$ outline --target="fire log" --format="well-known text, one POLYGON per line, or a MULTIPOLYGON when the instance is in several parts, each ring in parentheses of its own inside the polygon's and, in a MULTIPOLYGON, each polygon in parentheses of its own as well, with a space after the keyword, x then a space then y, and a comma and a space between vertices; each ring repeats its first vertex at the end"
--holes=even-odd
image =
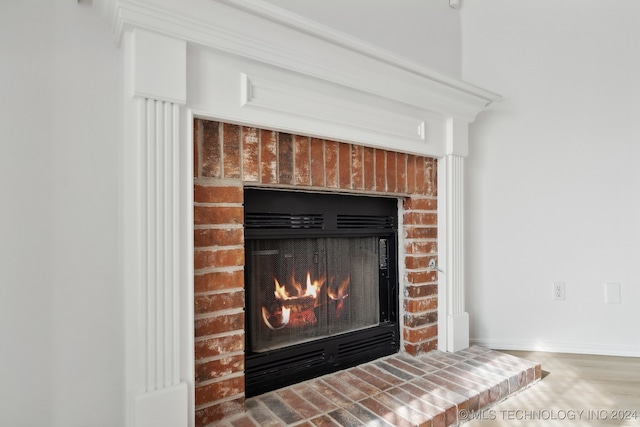
POLYGON ((311 310, 315 307, 316 297, 310 295, 305 296, 297 297, 279 301, 282 303, 282 307, 290 309, 292 313, 300 313, 311 310))

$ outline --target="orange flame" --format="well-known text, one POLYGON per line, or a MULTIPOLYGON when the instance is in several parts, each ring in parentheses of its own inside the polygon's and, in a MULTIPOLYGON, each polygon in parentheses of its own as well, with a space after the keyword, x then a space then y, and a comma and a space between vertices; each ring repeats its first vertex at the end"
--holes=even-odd
POLYGON ((290 280, 290 286, 296 290, 296 294, 292 295, 286 290, 286 286, 280 284, 277 278, 274 278, 275 286, 274 294, 275 298, 282 301, 305 296, 310 296, 317 299, 318 293, 326 281, 324 277, 311 281, 310 272, 307 271, 305 288, 304 292, 301 284, 295 280, 293 273, 290 280))
POLYGON ((348 289, 350 282, 350 276, 347 276, 344 280, 343 279, 333 292, 329 286, 327 289, 327 294, 331 299, 336 300, 341 300, 345 299, 348 295, 348 289))
POLYGON ((312 309, 318 305, 318 296, 320 291, 326 280, 324 276, 316 280, 311 280, 310 272, 307 272, 304 290, 302 284, 296 281, 294 272, 292 272, 288 286, 292 293, 287 290, 287 286, 282 284, 274 276, 274 281, 275 285, 274 294, 276 302, 268 307, 262 306, 262 318, 267 327, 273 330, 281 329, 288 325, 298 326, 312 324, 316 323, 317 319, 312 309))
POLYGON ((281 286, 277 278, 274 278, 275 285, 275 289, 274 294, 276 299, 283 300, 288 299, 289 295, 284 286, 281 286))
POLYGON ((348 276, 342 280, 338 286, 332 291, 332 287, 330 286, 327 287, 327 294, 330 299, 336 301, 335 312, 335 317, 340 319, 342 310, 344 306, 344 301, 348 296, 348 289, 350 282, 350 276, 348 276))

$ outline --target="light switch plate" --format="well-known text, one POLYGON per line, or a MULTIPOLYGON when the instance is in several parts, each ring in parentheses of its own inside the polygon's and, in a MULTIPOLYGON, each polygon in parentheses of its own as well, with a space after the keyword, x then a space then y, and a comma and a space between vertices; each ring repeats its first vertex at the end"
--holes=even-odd
POLYGON ((621 304, 621 283, 605 283, 605 304, 621 304))

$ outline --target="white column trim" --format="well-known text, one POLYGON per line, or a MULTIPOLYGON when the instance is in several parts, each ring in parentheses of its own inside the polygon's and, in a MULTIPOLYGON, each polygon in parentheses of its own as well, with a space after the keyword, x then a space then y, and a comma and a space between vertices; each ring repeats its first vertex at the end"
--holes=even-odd
POLYGON ((444 157, 446 178, 446 198, 445 202, 447 206, 446 231, 446 247, 445 284, 447 291, 447 351, 453 352, 469 347, 469 319, 465 309, 464 241, 464 157, 452 154, 444 157))
POLYGON ((123 203, 124 249, 124 273, 126 314, 127 426, 172 427, 188 426, 189 388, 181 376, 180 241, 179 147, 180 99, 185 100, 186 43, 138 29, 125 35, 124 45, 125 63, 125 86, 124 109, 125 117, 124 138, 124 199, 123 203))
POLYGON ((453 352, 469 347, 469 316, 465 309, 465 274, 464 207, 464 159, 468 151, 468 125, 466 121, 450 117, 447 121, 447 154, 439 161, 439 206, 439 227, 440 233, 439 246, 441 273, 439 278, 440 286, 440 303, 439 318, 446 320, 440 323, 445 327, 439 333, 440 349, 453 352))

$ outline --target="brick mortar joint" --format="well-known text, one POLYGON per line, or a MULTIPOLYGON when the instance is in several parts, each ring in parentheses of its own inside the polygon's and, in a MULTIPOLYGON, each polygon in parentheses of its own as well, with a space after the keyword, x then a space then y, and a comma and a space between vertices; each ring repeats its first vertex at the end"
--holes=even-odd
POLYGON ((226 245, 224 246, 212 246, 194 247, 194 251, 197 252, 215 252, 229 250, 236 250, 240 249, 244 250, 244 245, 226 245))
POLYGON ((417 283, 410 283, 406 285, 406 288, 411 287, 415 288, 419 288, 425 286, 431 286, 429 285, 437 286, 438 284, 438 282, 419 282, 417 283))
POLYGON ((220 207, 243 207, 243 202, 195 202, 194 200, 194 207, 213 207, 211 208, 220 207))
POLYGON ((230 245, 226 246, 200 246, 194 247, 194 252, 217 252, 227 250, 235 250, 240 249, 244 250, 244 245, 230 245))
MULTIPOLYGON (((410 210, 404 209, 403 212, 404 215, 419 214, 430 214, 437 215, 437 211, 431 210, 410 210)), ((429 224, 427 225, 431 225, 433 224, 429 224)))
POLYGON ((244 377, 244 371, 240 371, 238 372, 234 372, 215 378, 202 381, 195 383, 195 388, 208 386, 214 384, 222 382, 231 379, 244 377))
POLYGON ((207 357, 195 360, 195 365, 201 365, 207 363, 216 361, 228 358, 238 357, 240 356, 244 358, 244 351, 236 351, 234 352, 230 352, 214 356, 207 357))
POLYGON ((223 316, 229 315, 242 314, 244 313, 244 308, 232 308, 230 309, 226 309, 211 311, 203 313, 195 314, 194 319, 196 322, 197 320, 214 319, 223 316))
MULTIPOLYGON (((412 317, 419 316, 425 314, 430 314, 435 313, 437 314, 438 309, 436 308, 434 309, 427 310, 416 312, 409 312, 405 311, 405 315, 408 316, 412 317)), ((436 323, 438 322, 434 322, 432 323, 436 323)), ((407 327, 406 323, 405 326, 406 327, 407 327)))
POLYGON ((225 273, 244 272, 244 266, 226 266, 222 267, 208 267, 194 270, 194 276, 203 276, 207 274, 216 273, 225 273))
POLYGON ((198 185, 204 187, 231 187, 229 188, 238 187, 242 188, 244 181, 240 178, 214 177, 200 176, 193 179, 194 185, 198 185))
POLYGON ((426 196, 421 193, 412 193, 403 201, 403 205, 407 210, 430 210, 437 211, 438 196, 426 196), (428 209, 424 206, 430 206, 430 208, 428 209))
POLYGON ((194 225, 194 230, 207 230, 214 229, 225 230, 229 229, 238 230, 244 230, 244 224, 232 223, 227 223, 225 224, 202 224, 194 225))
POLYGON ((405 341, 408 343, 412 345, 417 345, 434 341, 435 339, 437 342, 437 336, 433 336, 435 337, 432 337, 420 340, 414 341, 405 341))
POLYGON ((438 326, 438 322, 436 321, 437 322, 432 322, 427 324, 416 326, 410 326, 405 324, 404 327, 404 329, 412 331, 420 331, 427 328, 435 326, 438 326))
MULTIPOLYGON (((213 334, 209 335, 194 337, 194 343, 197 343, 213 339, 222 338, 226 338, 240 335, 244 336, 245 334, 244 329, 239 329, 237 330, 229 331, 217 334, 213 334)), ((198 358, 194 360, 199 360, 198 358)))
POLYGON ((237 293, 244 293, 246 288, 242 287, 235 287, 233 288, 229 288, 219 289, 201 292, 197 292, 193 295, 197 297, 204 296, 202 297, 210 296, 223 295, 237 293))
MULTIPOLYGON (((195 406, 195 411, 197 411, 208 408, 216 406, 228 402, 232 402, 240 398, 244 400, 245 398, 245 393, 234 394, 236 395, 227 396, 221 399, 208 402, 195 406)), ((208 425, 214 425, 213 423, 208 425)))

